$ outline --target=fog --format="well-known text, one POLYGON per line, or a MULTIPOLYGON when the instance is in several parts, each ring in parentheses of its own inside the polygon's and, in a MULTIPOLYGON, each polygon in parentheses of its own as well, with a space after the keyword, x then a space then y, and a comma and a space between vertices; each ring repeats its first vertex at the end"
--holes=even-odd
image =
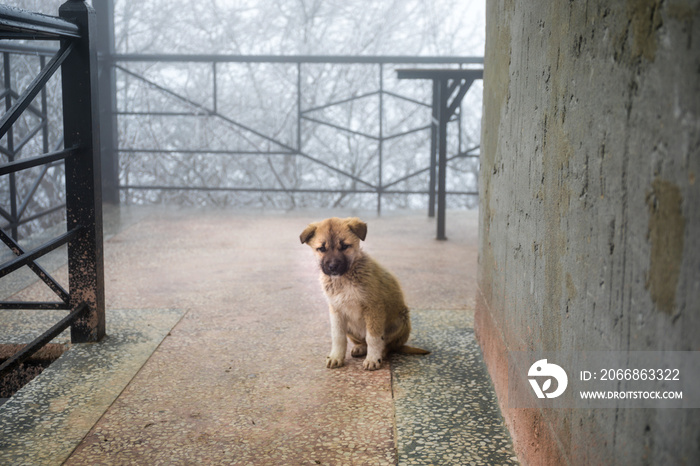
MULTIPOLYGON (((114 0, 117 152, 121 203, 130 204, 174 203, 188 206, 230 206, 285 209, 315 207, 348 208, 421 209, 427 206, 427 191, 430 138, 431 82, 396 80, 396 69, 416 67, 455 67, 459 64, 269 62, 259 56, 322 56, 482 57, 484 45, 484 1, 392 1, 286 0, 228 1, 114 0), (257 56, 257 61, 133 61, 128 58, 144 54, 257 56)), ((478 156, 481 112, 481 81, 477 81, 466 95, 457 118, 449 126, 448 156, 467 152, 478 156)), ((478 157, 452 159, 447 167, 448 190, 459 192, 477 191, 478 157)), ((61 167, 53 167, 43 178, 26 215, 45 209, 61 192, 61 167)), ((38 70, 38 57, 12 54, 12 74, 18 93, 38 70)), ((60 143, 60 85, 56 77, 49 84, 51 147, 60 143)), ((29 0, 4 2, 24 9, 56 15, 60 1, 29 0)), ((449 208, 474 208, 476 195, 448 195, 449 208)), ((19 140, 32 129, 31 116, 19 122, 14 137, 19 140)), ((18 157, 31 156, 41 145, 37 135, 18 157)), ((30 171, 19 182, 29 186, 38 174, 30 171)), ((107 2, 94 0, 94 7, 102 9, 107 2)))

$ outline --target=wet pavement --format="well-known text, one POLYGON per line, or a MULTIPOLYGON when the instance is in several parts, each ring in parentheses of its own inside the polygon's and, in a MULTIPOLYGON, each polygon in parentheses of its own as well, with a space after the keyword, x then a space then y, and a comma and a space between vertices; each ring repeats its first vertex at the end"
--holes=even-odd
MULTIPOLYGON (((96 345, 74 345, 55 363, 0 408, 0 464, 229 464, 254 465, 507 464, 516 462, 473 332, 472 313, 476 290, 477 212, 448 212, 448 242, 435 241, 435 224, 422 213, 358 214, 369 224, 365 249, 399 277, 413 314, 414 332, 409 342, 432 350, 429 356, 394 356, 380 371, 362 371, 361 361, 347 356, 344 368, 325 369, 325 357, 330 348, 327 308, 311 251, 297 237, 307 224, 330 214, 121 208, 107 212, 105 255, 108 338, 96 345)), ((29 325, 53 316, 26 311, 0 314, 0 343, 29 325)), ((47 297, 40 283, 24 289, 15 299, 47 297)))

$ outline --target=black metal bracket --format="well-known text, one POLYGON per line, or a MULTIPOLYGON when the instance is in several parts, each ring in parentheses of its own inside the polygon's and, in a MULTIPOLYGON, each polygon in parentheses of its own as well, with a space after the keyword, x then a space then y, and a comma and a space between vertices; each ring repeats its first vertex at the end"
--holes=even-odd
POLYGON ((431 142, 429 196, 429 216, 434 216, 436 199, 436 180, 437 182, 437 240, 446 240, 445 229, 446 193, 447 147, 447 126, 473 82, 478 79, 483 79, 483 69, 401 69, 396 71, 398 79, 430 79, 433 83, 431 142))

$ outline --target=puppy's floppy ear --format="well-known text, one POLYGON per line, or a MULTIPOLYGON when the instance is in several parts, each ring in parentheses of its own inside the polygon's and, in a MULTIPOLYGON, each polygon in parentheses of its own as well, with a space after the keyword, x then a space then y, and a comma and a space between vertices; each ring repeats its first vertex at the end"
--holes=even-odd
POLYGON ((346 219, 346 223, 348 227, 359 239, 364 241, 366 237, 367 231, 367 227, 366 223, 360 220, 359 218, 354 217, 346 219))
POLYGON ((314 235, 317 228, 317 225, 314 223, 308 225, 304 231, 300 234, 300 240, 302 244, 307 243, 314 235))

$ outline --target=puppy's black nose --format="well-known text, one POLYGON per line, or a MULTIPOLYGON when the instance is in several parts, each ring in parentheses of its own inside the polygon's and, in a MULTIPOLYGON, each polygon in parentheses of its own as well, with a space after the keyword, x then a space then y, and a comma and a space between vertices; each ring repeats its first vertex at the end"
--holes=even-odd
POLYGON ((337 273, 340 269, 341 268, 341 264, 340 261, 332 261, 330 262, 329 262, 327 267, 330 273, 337 273))
POLYGON ((344 274, 347 270, 347 262, 342 258, 334 258, 326 261, 322 263, 322 268, 325 274, 330 275, 340 275, 344 274))

